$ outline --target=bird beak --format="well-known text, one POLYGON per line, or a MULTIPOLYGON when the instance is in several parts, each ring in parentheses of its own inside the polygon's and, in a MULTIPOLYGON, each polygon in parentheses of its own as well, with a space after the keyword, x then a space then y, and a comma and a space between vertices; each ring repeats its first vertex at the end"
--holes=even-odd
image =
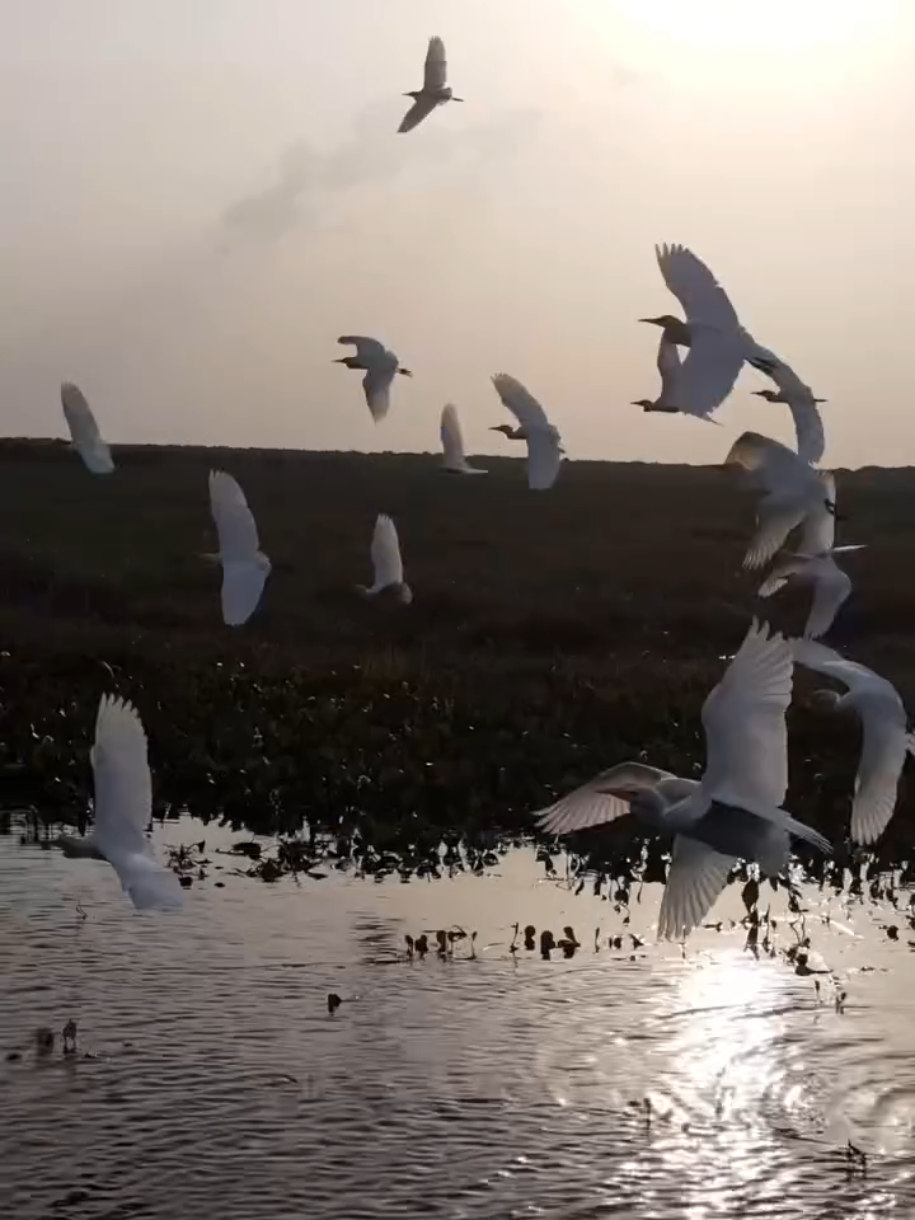
POLYGON ((816 404, 820 404, 829 401, 823 398, 816 398, 816 397, 812 400, 816 404))
POLYGON ((345 358, 336 358, 331 362, 338 363, 343 363, 345 362, 345 358))
POLYGON ((658 320, 654 318, 642 318, 638 319, 638 323, 645 323, 658 324, 658 320))
POLYGON ((412 378, 413 374, 411 370, 404 368, 400 368, 401 375, 407 376, 412 378))
POLYGON ((764 396, 764 391, 751 391, 751 395, 752 394, 756 396, 764 396))

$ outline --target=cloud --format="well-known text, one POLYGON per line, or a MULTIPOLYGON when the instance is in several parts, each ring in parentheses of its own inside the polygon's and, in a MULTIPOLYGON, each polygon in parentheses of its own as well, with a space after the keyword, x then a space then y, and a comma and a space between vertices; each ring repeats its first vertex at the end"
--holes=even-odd
POLYGON ((392 130, 389 101, 368 105, 355 119, 352 134, 341 145, 322 153, 303 140, 292 143, 282 153, 275 182, 236 200, 223 211, 222 229, 237 236, 270 242, 319 219, 322 209, 339 193, 393 181, 412 169, 430 170, 453 163, 462 157, 477 165, 506 159, 537 137, 545 118, 539 110, 524 108, 507 110, 488 120, 457 128, 442 127, 433 134, 399 136, 392 130))

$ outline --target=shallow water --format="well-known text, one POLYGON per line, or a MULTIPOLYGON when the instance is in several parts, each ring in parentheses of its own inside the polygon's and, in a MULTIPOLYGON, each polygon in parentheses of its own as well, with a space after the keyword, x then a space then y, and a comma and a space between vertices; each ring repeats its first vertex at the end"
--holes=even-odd
MULTIPOLYGON (((189 891, 184 912, 174 916, 135 915, 108 866, 0 839, 0 1214, 21 1220, 210 1217, 228 1220, 529 1217, 858 1217, 915 1215, 915 966, 902 913, 844 904, 811 891, 806 927, 830 974, 801 978, 781 956, 756 960, 743 950, 742 930, 697 932, 684 959, 676 945, 609 950, 606 936, 626 930, 609 904, 543 879, 531 853, 518 851, 488 877, 403 885, 330 877, 271 885, 230 874, 237 862, 212 850, 232 836, 184 822, 156 836, 171 843, 204 838, 216 870, 189 891), (454 960, 406 960, 402 936, 456 923, 478 931, 477 960, 459 943, 454 960), (583 946, 572 960, 509 950, 515 920, 555 930, 571 922, 583 946), (59 1029, 70 1016, 79 1022, 79 1055, 37 1060, 31 1043, 38 1025, 59 1029), (848 1170, 843 1150, 849 1134, 869 1155, 866 1175, 848 1170), (345 1001, 332 1018, 326 1010, 329 991, 345 1001), (833 1003, 836 987, 848 991, 844 1014, 833 1003), (888 921, 901 927, 896 943, 881 928, 888 921)), ((631 910, 631 931, 649 934, 660 897, 653 886, 631 910)), ((714 913, 742 914, 734 887, 714 913)), ((784 948, 796 940, 787 922, 779 920, 775 942, 784 948)))

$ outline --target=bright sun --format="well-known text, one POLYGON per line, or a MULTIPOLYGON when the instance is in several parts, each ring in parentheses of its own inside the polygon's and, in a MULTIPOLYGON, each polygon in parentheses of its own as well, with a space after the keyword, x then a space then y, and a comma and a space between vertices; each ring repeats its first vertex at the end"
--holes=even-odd
POLYGON ((704 50, 752 49, 768 52, 809 53, 850 43, 879 25, 890 26, 894 17, 902 18, 898 0, 601 0, 634 27, 650 27, 651 33, 704 50))

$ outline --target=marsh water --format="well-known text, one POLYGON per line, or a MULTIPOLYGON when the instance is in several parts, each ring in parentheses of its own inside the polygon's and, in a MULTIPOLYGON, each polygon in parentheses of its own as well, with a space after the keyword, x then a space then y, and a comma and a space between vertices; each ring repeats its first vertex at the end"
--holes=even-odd
MULTIPOLYGON (((366 881, 332 872, 324 879, 270 884, 234 874, 239 861, 219 852, 234 836, 185 821, 156 832, 156 845, 205 839, 212 867, 173 917, 134 914, 110 868, 0 836, 0 1214, 21 1220, 210 1217, 226 1220, 533 1217, 858 1217, 915 1215, 915 963, 902 898, 899 911, 805 890, 814 974, 799 974, 781 952, 797 939, 775 900, 774 957, 745 952, 742 928, 701 929, 682 952, 650 936, 660 894, 646 886, 626 928, 610 904, 549 879, 524 849, 506 857, 488 876, 430 882, 366 881), (454 925, 477 931, 475 961, 465 940, 450 958, 407 959, 403 937, 454 925), (515 922, 556 931, 571 923, 582 945, 572 958, 510 948, 515 922), (34 1031, 78 1021, 78 1054, 35 1055, 34 1031), (848 1138, 867 1154, 866 1166, 846 1160, 848 1138), (616 934, 627 934, 622 951, 607 945, 616 934), (344 1001, 330 1016, 328 993, 344 1001), (634 947, 628 931, 647 936, 634 947)), ((714 915, 743 914, 735 886, 714 915)))

